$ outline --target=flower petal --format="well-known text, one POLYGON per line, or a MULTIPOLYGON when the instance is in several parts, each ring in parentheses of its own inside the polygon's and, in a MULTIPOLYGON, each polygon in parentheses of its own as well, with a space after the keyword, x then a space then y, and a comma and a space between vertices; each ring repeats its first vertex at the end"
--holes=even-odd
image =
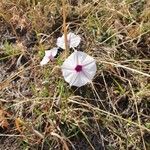
POLYGON ((40 63, 41 67, 42 66, 48 63, 50 59, 52 61, 53 61, 55 56, 57 55, 58 51, 58 47, 55 47, 50 50, 46 50, 45 52, 45 55, 40 63))
POLYGON ((51 50, 46 50, 45 52, 45 56, 49 57, 50 55, 51 57, 51 52, 52 54, 51 50))
POLYGON ((44 56, 41 62, 40 63, 41 67, 42 66, 48 63, 50 59, 48 58, 50 57, 44 56))
POLYGON ((92 62, 85 66, 83 66, 83 71, 86 76, 89 80, 92 80, 94 76, 96 73, 97 69, 95 61, 92 62))
POLYGON ((84 76, 86 75, 82 72, 81 72, 77 74, 76 78, 72 79, 71 82, 70 86, 73 86, 80 87, 92 81, 90 79, 89 80, 87 76, 84 76))
POLYGON ((82 73, 83 72, 77 73, 73 70, 69 70, 65 71, 67 70, 62 70, 65 81, 69 83, 70 86, 73 86, 80 87, 86 84, 92 80, 90 80, 82 73))
MULTIPOLYGON (((77 59, 78 65, 84 65, 82 62, 85 60, 88 55, 86 53, 79 51, 75 51, 75 52, 77 59)), ((89 57, 90 57, 90 56, 89 55, 89 57)))
POLYGON ((75 74, 74 70, 70 70, 62 69, 62 73, 66 82, 68 82, 70 85, 72 82, 72 80, 76 78, 76 72, 75 74))
MULTIPOLYGON (((78 46, 81 40, 80 36, 78 35, 73 34, 75 33, 69 32, 67 35, 67 40, 68 44, 67 42, 69 48, 73 48, 78 46)), ((57 38, 57 40, 56 45, 61 48, 64 49, 65 49, 65 40, 64 35, 63 33, 62 37, 57 38)))
POLYGON ((59 48, 57 47, 55 47, 51 49, 51 55, 54 57, 57 55, 58 51, 59 48))
POLYGON ((64 35, 61 37, 57 38, 57 40, 56 45, 61 48, 64 49, 65 49, 65 44, 64 35))
POLYGON ((72 48, 77 47, 79 44, 81 40, 80 36, 78 35, 73 34, 75 33, 70 32, 67 36, 67 37, 69 43, 69 47, 72 48))
POLYGON ((45 56, 49 57, 53 56, 54 57, 57 55, 58 51, 59 48, 57 47, 55 47, 49 50, 46 50, 45 52, 45 56))
POLYGON ((75 86, 79 87, 84 85, 92 80, 95 74, 97 69, 96 67, 96 63, 94 59, 90 56, 83 52, 79 51, 75 51, 65 60, 62 66, 62 73, 66 82, 67 82, 71 85, 69 86, 75 86), (75 69, 77 65, 81 65, 82 66, 82 70, 78 72, 75 69))
POLYGON ((74 69, 76 66, 78 62, 77 59, 77 55, 76 51, 72 53, 64 62, 62 66, 62 68, 69 68, 73 70, 74 70, 74 69))

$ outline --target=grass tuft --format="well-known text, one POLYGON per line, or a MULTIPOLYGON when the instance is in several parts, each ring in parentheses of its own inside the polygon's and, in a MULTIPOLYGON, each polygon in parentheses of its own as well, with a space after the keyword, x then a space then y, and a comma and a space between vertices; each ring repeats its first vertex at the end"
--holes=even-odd
MULTIPOLYGON (((146 150, 150 149, 150 103, 149 99, 150 95, 150 59, 150 37, 150 4, 148 0, 125 0, 121 1, 117 0, 90 0, 86 1, 80 0, 76 1, 70 0, 30 0, 26 1, 22 0, 1 0, 0 5, 0 113, 0 131, 0 149, 21 150, 39 150, 50 150, 48 149, 65 150, 106 149, 125 150, 129 149, 138 150, 146 150), (53 61, 42 67, 39 64, 44 55, 44 51, 55 47, 57 38, 63 34, 65 29, 65 33, 70 31, 74 32, 82 37, 82 41, 78 49, 87 53, 94 57, 97 62, 97 73, 92 83, 79 88, 69 86, 64 80, 60 71, 60 67, 64 60, 64 52, 60 52, 59 56, 53 61), (61 2, 65 2, 63 6, 61 2)), ((72 54, 72 51, 67 50, 66 55, 72 54)))

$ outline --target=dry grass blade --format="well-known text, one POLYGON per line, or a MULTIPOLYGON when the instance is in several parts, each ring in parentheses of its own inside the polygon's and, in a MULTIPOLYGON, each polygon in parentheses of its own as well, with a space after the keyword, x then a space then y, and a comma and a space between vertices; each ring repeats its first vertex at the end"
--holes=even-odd
POLYGON ((140 129, 142 141, 144 150, 146 150, 146 147, 145 142, 143 136, 143 131, 141 127, 140 128, 141 124, 141 121, 139 112, 137 103, 137 99, 134 93, 133 88, 129 80, 129 84, 131 88, 133 96, 133 98, 135 105, 136 111, 138 118, 138 122, 140 129))
POLYGON ((150 77, 150 74, 145 73, 135 69, 128 67, 125 66, 120 64, 111 62, 103 61, 98 61, 102 63, 111 65, 119 68, 123 68, 132 72, 135 73, 148 77, 150 77))
POLYGON ((69 149, 66 142, 63 138, 64 137, 62 137, 56 133, 52 132, 51 131, 51 135, 56 137, 62 141, 64 148, 64 150, 69 150, 69 149))
POLYGON ((68 100, 73 103, 82 105, 92 109, 96 111, 98 111, 106 115, 109 115, 113 117, 117 118, 126 122, 134 125, 144 130, 148 130, 146 131, 150 132, 150 129, 149 129, 144 126, 140 125, 137 123, 130 120, 128 120, 124 118, 122 118, 122 117, 109 112, 103 110, 96 107, 92 107, 91 105, 86 104, 72 100, 68 100))

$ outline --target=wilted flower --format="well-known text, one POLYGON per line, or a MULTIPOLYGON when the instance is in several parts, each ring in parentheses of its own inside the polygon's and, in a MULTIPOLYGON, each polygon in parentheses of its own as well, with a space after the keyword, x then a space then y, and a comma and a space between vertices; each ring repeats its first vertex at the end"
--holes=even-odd
POLYGON ((55 56, 57 55, 58 49, 59 48, 55 47, 50 50, 45 51, 45 55, 40 63, 41 67, 42 66, 46 64, 50 61, 53 61, 55 56))
MULTIPOLYGON (((81 40, 81 39, 79 35, 75 35, 75 34, 71 32, 67 34, 67 43, 69 48, 74 48, 78 46, 81 40)), ((57 41, 57 46, 63 49, 65 49, 65 38, 63 33, 63 36, 58 38, 57 41)))
POLYGON ((90 56, 83 52, 79 51, 75 51, 65 60, 62 66, 62 71, 65 81, 69 83, 71 87, 72 86, 75 86, 80 87, 84 85, 89 82, 91 82, 95 74, 97 69, 95 60, 90 56))

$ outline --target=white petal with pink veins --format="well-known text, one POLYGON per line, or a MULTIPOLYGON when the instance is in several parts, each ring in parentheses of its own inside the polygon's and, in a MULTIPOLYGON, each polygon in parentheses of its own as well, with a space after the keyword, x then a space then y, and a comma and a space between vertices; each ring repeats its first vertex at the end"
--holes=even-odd
POLYGON ((65 49, 65 40, 64 35, 61 37, 57 38, 57 40, 56 45, 61 48, 64 49, 65 49))
POLYGON ((70 48, 74 48, 78 46, 81 40, 80 36, 79 35, 75 35, 75 34, 71 32, 67 35, 68 43, 69 41, 69 46, 70 48))
MULTIPOLYGON (((70 31, 67 35, 67 43, 69 48, 74 48, 78 46, 81 40, 80 36, 75 34, 71 32, 70 31)), ((56 45, 61 48, 64 49, 65 49, 65 38, 63 33, 62 37, 57 38, 57 40, 56 45)))
POLYGON ((47 50, 45 51, 45 55, 40 63, 41 67, 42 66, 46 64, 50 61, 53 61, 55 56, 56 56, 58 52, 58 48, 56 47, 52 48, 51 50, 47 50))
POLYGON ((95 59, 85 53, 80 51, 75 51, 65 60, 61 67, 62 69, 62 73, 66 82, 67 82, 71 85, 69 86, 75 86, 80 87, 92 81, 93 78, 96 73, 97 67, 96 69, 96 64, 95 59))

